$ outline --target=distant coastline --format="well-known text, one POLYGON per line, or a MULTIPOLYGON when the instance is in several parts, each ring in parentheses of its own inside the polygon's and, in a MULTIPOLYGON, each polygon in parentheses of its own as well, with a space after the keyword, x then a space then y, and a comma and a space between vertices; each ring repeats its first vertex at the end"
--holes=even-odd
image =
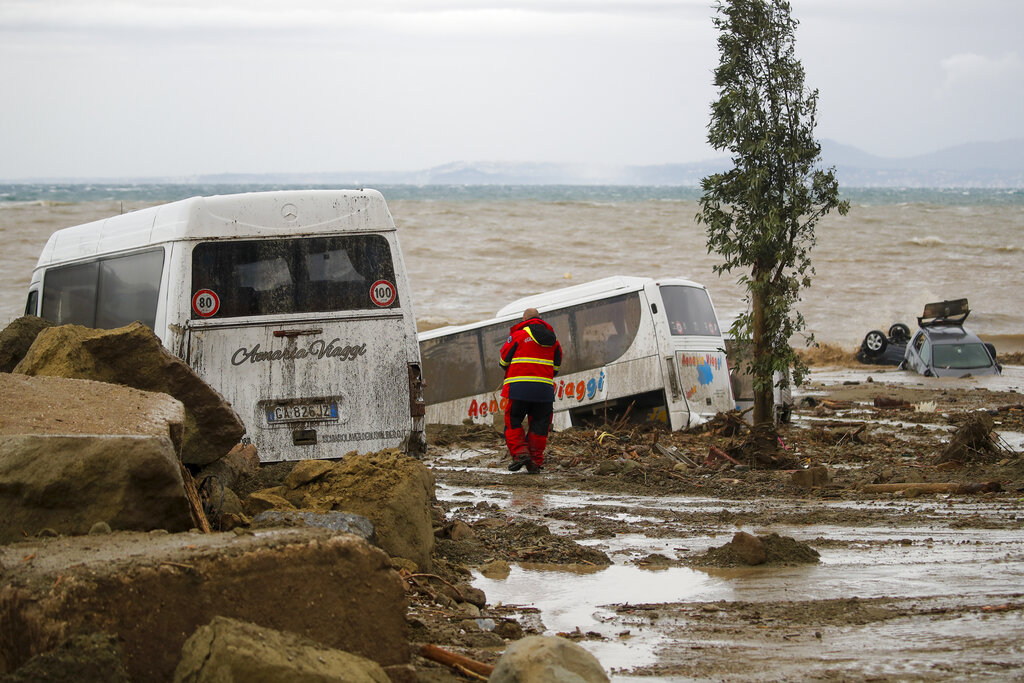
MULTIPOLYGON (((284 189, 326 189, 368 187, 380 190, 388 201, 466 201, 489 202, 505 201, 588 202, 697 201, 702 193, 698 186, 658 185, 490 184, 442 184, 280 183, 117 182, 63 183, 0 183, 0 204, 44 202, 69 203, 113 201, 160 203, 198 196, 284 189)), ((945 206, 1024 206, 1024 188, 932 187, 857 187, 841 186, 842 196, 855 205, 923 204, 945 206)))
MULTIPOLYGON (((658 188, 657 198, 695 198, 703 178, 731 167, 728 157, 696 162, 636 165, 487 161, 454 162, 420 170, 198 174, 182 176, 99 178, 34 178, 0 179, 0 186, 97 186, 105 189, 120 186, 166 186, 162 199, 192 196, 182 193, 183 187, 256 187, 264 189, 288 187, 376 187, 407 188, 399 193, 413 199, 426 189, 446 188, 443 199, 458 199, 458 187, 487 187, 492 189, 469 192, 473 197, 484 191, 491 198, 536 198, 562 195, 585 196, 590 193, 634 195, 652 194, 650 188, 658 188), (649 188, 645 190, 611 190, 607 188, 649 188)), ((821 142, 822 167, 835 167, 841 188, 855 190, 929 191, 1024 190, 1024 139, 960 145, 913 157, 893 158, 874 155, 827 139, 821 142)))

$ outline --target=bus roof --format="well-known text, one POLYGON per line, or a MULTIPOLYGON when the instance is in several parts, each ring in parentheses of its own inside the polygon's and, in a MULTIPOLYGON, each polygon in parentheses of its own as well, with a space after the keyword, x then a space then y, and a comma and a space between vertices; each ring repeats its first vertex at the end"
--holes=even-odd
POLYGON ((376 189, 356 190, 295 190, 258 192, 190 198, 156 206, 56 231, 51 235, 40 256, 36 267, 174 241, 373 231, 394 231, 395 226, 382 195, 376 189))
POLYGON ((620 276, 612 276, 605 278, 521 298, 501 308, 495 316, 500 317, 513 314, 521 314, 528 308, 532 307, 540 310, 589 301, 643 289, 649 283, 693 286, 703 288, 703 285, 689 280, 676 278, 654 280, 648 277, 620 276))

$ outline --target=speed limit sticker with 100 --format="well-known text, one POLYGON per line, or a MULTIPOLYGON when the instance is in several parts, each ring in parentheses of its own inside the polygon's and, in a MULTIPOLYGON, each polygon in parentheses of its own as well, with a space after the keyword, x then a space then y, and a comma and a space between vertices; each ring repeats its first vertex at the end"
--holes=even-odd
POLYGON ((396 291, 394 285, 390 282, 386 280, 378 280, 371 285, 370 295, 373 303, 380 307, 385 307, 391 305, 394 301, 396 297, 396 291))

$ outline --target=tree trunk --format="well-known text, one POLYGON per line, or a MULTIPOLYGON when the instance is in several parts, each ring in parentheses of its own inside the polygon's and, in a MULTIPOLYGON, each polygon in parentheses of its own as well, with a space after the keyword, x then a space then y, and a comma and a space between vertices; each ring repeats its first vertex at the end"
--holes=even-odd
MULTIPOLYGON (((765 367, 764 363, 770 355, 766 330, 765 296, 762 289, 756 285, 769 275, 761 271, 755 266, 752 276, 755 284, 752 293, 752 333, 753 355, 755 367, 765 367)), ((754 426, 765 422, 774 423, 773 377, 769 376, 766 381, 754 374, 754 402, 752 419, 754 426)))

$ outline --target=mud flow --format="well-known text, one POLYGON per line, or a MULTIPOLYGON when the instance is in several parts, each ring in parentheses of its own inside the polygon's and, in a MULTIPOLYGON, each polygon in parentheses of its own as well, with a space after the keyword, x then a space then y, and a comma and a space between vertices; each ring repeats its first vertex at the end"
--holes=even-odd
POLYGON ((482 533, 528 524, 539 531, 531 538, 520 533, 500 548, 490 540, 481 556, 465 555, 474 586, 486 592, 488 603, 516 616, 527 630, 569 636, 596 655, 615 680, 875 680, 1014 679, 1024 674, 1024 480, 1020 373, 997 379, 1001 385, 963 387, 947 381, 931 386, 897 371, 844 369, 816 373, 797 399, 806 399, 779 434, 802 467, 824 465, 829 480, 821 486, 797 487, 793 472, 710 466, 704 458, 710 445, 729 443, 716 435, 661 435, 658 441, 690 456, 698 468, 667 466, 642 457, 651 437, 638 432, 622 437, 616 450, 569 433, 554 435, 546 471, 537 477, 508 472, 500 435, 481 435, 431 451, 439 501, 448 514, 482 533), (981 410, 992 416, 993 453, 973 452, 953 465, 940 462, 970 416, 981 410), (781 544, 767 562, 749 565, 724 552, 738 532, 781 544), (552 537, 570 541, 579 549, 550 560, 552 537), (901 409, 876 409, 874 395, 898 397, 901 409), (907 483, 908 489, 867 494, 873 485, 907 483), (968 482, 984 482, 992 488, 964 494, 968 482), (632 460, 639 467, 603 467, 602 462, 632 460))

